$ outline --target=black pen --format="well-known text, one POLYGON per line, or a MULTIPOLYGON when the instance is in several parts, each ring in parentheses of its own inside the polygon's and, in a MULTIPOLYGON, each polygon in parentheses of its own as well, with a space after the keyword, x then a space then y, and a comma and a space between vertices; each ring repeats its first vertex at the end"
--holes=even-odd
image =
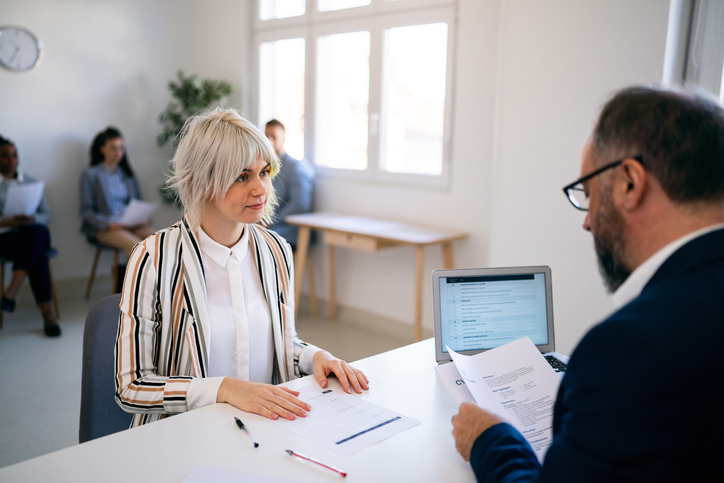
POLYGON ((253 442, 255 448, 259 448, 259 444, 251 434, 242 421, 237 417, 235 417, 236 423, 239 428, 246 433, 247 437, 253 442))

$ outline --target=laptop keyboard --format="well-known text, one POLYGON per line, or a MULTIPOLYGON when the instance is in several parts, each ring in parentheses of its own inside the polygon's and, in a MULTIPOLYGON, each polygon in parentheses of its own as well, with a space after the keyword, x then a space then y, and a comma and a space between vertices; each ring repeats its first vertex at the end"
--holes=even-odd
POLYGON ((567 365, 553 356, 549 355, 545 356, 544 356, 547 361, 552 368, 553 368, 555 372, 566 372, 567 366, 567 365))

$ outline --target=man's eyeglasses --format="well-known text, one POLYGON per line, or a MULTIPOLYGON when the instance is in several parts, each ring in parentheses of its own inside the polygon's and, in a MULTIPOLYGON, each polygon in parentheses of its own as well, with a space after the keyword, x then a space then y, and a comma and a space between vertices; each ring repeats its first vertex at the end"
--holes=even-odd
POLYGON ((606 165, 591 173, 564 187, 563 191, 573 206, 578 209, 584 211, 588 211, 589 207, 589 202, 588 198, 585 194, 583 183, 610 169, 618 166, 626 159, 634 159, 643 165, 643 156, 628 156, 619 160, 606 165))

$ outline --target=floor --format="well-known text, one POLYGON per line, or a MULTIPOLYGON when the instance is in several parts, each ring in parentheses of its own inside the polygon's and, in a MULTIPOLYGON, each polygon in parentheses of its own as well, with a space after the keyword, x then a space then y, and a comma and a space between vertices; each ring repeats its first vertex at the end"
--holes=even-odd
MULTIPOLYGON (((60 303, 62 335, 59 339, 49 339, 43 335, 41 319, 26 283, 17 298, 17 310, 11 314, 5 314, 4 327, 0 332, 0 442, 0 467, 5 466, 78 444, 83 329, 86 314, 96 301, 111 293, 109 277, 97 277, 89 302, 84 301, 85 280, 58 282, 56 286, 60 303)), ((411 326, 378 319, 370 314, 340 308, 338 319, 334 321, 321 317, 312 317, 303 303, 297 323, 297 330, 300 338, 330 351, 335 355, 348 361, 353 361, 412 343, 411 326)))

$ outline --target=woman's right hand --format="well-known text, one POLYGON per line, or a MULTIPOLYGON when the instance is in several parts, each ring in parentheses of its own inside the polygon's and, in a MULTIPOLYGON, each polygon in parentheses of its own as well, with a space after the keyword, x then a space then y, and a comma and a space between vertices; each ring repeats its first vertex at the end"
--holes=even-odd
POLYGON ((246 381, 229 377, 225 377, 219 389, 217 396, 217 403, 228 403, 244 411, 257 414, 275 420, 280 416, 292 421, 296 416, 305 417, 311 406, 298 398, 299 392, 293 391, 287 388, 261 383, 246 381))
POLYGON ((33 224, 34 220, 34 216, 22 215, 17 215, 9 217, 0 220, 0 226, 5 227, 16 227, 33 224))

